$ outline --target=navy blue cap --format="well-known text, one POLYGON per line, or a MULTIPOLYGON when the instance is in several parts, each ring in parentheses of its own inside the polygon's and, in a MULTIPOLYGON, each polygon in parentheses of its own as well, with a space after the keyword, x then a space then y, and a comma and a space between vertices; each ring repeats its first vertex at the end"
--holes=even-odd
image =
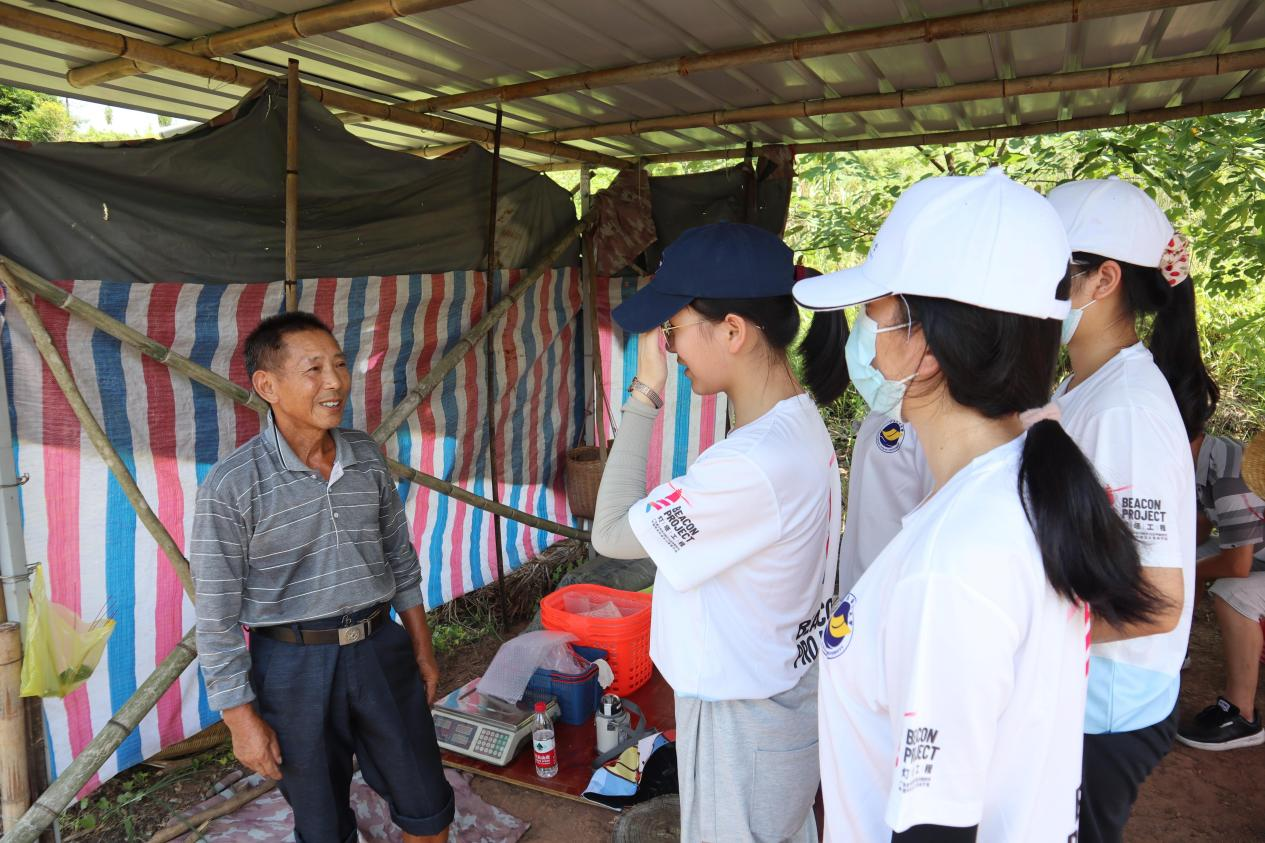
POLYGON ((688 229, 665 250, 659 267, 649 284, 612 311, 613 318, 628 333, 642 333, 662 324, 697 298, 761 298, 789 295, 795 280, 792 251, 779 237, 761 228, 746 224, 723 222, 688 229))

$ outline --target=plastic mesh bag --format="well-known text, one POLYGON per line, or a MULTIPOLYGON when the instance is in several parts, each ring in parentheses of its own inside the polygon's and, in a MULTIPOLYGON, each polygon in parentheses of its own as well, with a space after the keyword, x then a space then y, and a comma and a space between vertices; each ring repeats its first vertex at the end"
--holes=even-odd
POLYGON ((525 633, 502 644, 496 655, 478 684, 480 694, 514 702, 521 700, 528 683, 537 667, 549 665, 548 669, 559 669, 551 665, 575 663, 567 644, 577 639, 573 633, 542 630, 525 633))
POLYGON ((20 692, 22 696, 64 697, 86 681, 97 665, 115 625, 114 621, 104 617, 88 622, 69 609, 52 601, 48 594, 41 565, 32 578, 27 619, 23 644, 24 648, 20 692))

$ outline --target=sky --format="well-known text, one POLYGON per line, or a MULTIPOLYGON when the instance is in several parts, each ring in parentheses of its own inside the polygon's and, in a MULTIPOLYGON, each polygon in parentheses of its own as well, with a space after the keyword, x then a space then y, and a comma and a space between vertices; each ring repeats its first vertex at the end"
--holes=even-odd
MULTIPOLYGON (((140 135, 157 135, 159 130, 157 115, 114 106, 108 107, 97 103, 69 98, 67 104, 71 117, 81 121, 80 128, 122 132, 140 135), (111 122, 107 124, 106 117, 107 108, 111 109, 111 122)), ((179 119, 173 119, 172 128, 193 125, 190 121, 179 119)))

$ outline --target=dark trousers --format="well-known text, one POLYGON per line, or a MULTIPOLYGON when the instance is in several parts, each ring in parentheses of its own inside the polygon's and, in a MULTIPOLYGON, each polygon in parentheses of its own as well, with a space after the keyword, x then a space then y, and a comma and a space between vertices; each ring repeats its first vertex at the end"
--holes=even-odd
MULTIPOLYGON (((289 644, 256 634, 251 636, 251 677, 261 717, 276 731, 283 760, 279 788, 293 809, 297 843, 356 843, 357 829, 349 798, 354 754, 366 782, 388 803, 394 823, 405 832, 422 836, 440 833, 454 817, 454 794, 444 777, 427 698, 407 632, 395 622, 386 622, 367 640, 353 644, 289 644)), ((304 623, 304 629, 338 626, 339 618, 304 623)))
POLYGON ((1151 726, 1129 732, 1088 735, 1084 738, 1082 796, 1079 819, 1079 843, 1119 843, 1141 785, 1171 748, 1177 729, 1177 708, 1164 720, 1151 726))

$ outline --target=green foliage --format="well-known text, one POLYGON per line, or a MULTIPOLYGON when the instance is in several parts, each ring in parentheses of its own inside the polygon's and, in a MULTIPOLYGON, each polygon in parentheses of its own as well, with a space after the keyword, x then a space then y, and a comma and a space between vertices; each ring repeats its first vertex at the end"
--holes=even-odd
POLYGON ((63 103, 53 98, 36 104, 34 108, 18 117, 13 138, 35 142, 56 142, 74 140, 77 124, 70 115, 63 103))
POLYGON ((20 120, 42 103, 55 101, 53 96, 4 85, 0 85, 0 138, 15 138, 20 120))

